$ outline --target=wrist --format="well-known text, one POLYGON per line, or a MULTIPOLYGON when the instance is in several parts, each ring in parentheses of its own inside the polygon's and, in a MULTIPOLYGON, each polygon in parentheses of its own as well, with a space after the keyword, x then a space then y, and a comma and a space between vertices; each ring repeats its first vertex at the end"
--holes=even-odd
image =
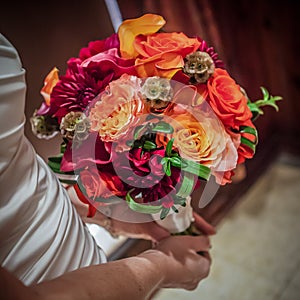
POLYGON ((96 215, 92 218, 97 222, 94 223, 96 223, 105 229, 110 233, 113 238, 118 238, 119 236, 117 231, 116 231, 114 219, 112 217, 112 209, 110 205, 106 205, 108 206, 103 206, 101 209, 101 211, 97 211, 96 215))
POLYGON ((167 259, 166 255, 162 252, 158 250, 154 249, 150 249, 145 251, 138 255, 138 257, 141 257, 147 260, 151 265, 150 267, 157 279, 157 288, 161 288, 165 287, 165 283, 167 276, 167 269, 168 271, 167 263, 167 259))

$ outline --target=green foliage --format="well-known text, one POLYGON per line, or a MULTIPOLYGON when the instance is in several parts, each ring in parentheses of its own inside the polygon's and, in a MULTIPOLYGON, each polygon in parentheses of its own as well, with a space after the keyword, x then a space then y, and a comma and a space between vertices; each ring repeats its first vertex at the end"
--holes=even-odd
POLYGON ((264 114, 264 112, 262 108, 265 106, 270 106, 274 108, 278 113, 279 109, 279 108, 276 102, 281 100, 284 99, 280 96, 272 96, 265 87, 261 87, 262 95, 263 95, 263 99, 256 100, 255 102, 251 102, 248 98, 248 106, 251 111, 253 115, 252 121, 256 120, 259 116, 264 114))

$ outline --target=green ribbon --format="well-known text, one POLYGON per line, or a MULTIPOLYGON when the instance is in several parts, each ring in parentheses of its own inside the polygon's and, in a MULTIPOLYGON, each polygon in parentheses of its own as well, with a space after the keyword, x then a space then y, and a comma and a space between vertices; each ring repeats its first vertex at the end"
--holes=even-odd
POLYGON ((180 188, 176 195, 177 196, 181 198, 185 198, 189 196, 192 192, 194 187, 195 180, 195 176, 191 173, 184 172, 183 176, 183 180, 180 188))
POLYGON ((137 212, 150 214, 154 214, 160 212, 162 208, 162 205, 156 206, 148 204, 143 204, 135 202, 133 198, 131 197, 130 193, 132 190, 128 192, 126 196, 126 200, 130 208, 131 209, 137 212))

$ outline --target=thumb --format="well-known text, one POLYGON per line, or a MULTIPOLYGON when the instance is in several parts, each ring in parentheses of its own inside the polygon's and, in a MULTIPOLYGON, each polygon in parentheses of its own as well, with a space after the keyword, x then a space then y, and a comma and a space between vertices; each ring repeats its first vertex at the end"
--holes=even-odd
POLYGON ((193 216, 195 220, 195 224, 198 229, 199 230, 205 235, 212 235, 216 234, 216 230, 214 226, 207 222, 205 219, 195 212, 193 212, 193 216))

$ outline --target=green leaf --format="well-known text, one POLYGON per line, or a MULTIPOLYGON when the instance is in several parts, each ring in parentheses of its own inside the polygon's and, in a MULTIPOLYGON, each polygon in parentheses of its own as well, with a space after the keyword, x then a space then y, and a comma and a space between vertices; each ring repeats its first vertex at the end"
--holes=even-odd
POLYGON ((174 156, 175 157, 171 157, 170 160, 172 166, 179 168, 181 168, 182 163, 181 162, 181 158, 174 156))
POLYGON ((167 176, 171 176, 171 164, 169 159, 166 161, 167 162, 163 164, 163 168, 165 173, 167 176))
POLYGON ((240 129, 240 133, 246 133, 253 134, 251 135, 257 136, 257 130, 255 128, 248 126, 241 126, 240 129))
POLYGON ((193 174, 205 180, 208 180, 210 176, 211 171, 209 170, 211 169, 201 164, 190 160, 184 159, 182 159, 182 164, 181 169, 185 171, 193 174))
POLYGON ((177 196, 177 194, 174 198, 174 204, 184 206, 186 205, 186 198, 183 198, 177 196))
POLYGON ((163 121, 159 121, 161 122, 156 123, 152 129, 153 132, 172 133, 174 132, 174 131, 173 127, 169 124, 163 121))
POLYGON ((148 150, 153 150, 157 148, 157 145, 154 143, 148 140, 146 140, 143 145, 143 149, 148 150))
POLYGON ((252 127, 248 126, 241 126, 240 129, 240 133, 245 133, 253 135, 255 138, 255 139, 253 143, 256 145, 257 145, 258 139, 258 133, 256 129, 252 127))
POLYGON ((127 146, 132 147, 134 144, 133 140, 127 140, 126 143, 127 146))
POLYGON ((284 99, 280 96, 274 96, 270 95, 268 91, 265 87, 261 87, 262 95, 263 95, 263 99, 258 100, 254 102, 252 102, 249 100, 247 104, 253 115, 252 121, 253 120, 255 120, 259 115, 263 115, 264 113, 262 109, 262 107, 266 106, 270 106, 274 108, 278 113, 279 109, 279 108, 276 102, 281 100, 284 99))
POLYGON ((172 139, 168 141, 166 148, 166 152, 165 150, 167 156, 171 156, 172 150, 174 139, 173 137, 172 139))
POLYGON ((58 173, 63 173, 60 169, 61 162, 62 158, 62 155, 58 155, 60 156, 50 157, 48 159, 48 165, 52 170, 53 172, 58 173))
POLYGON ((172 210, 176 213, 178 213, 179 212, 177 208, 174 206, 172 206, 172 210))
POLYGON ((148 204, 143 204, 135 202, 133 198, 131 197, 130 192, 132 191, 129 191, 126 196, 126 200, 129 206, 129 208, 137 212, 150 214, 154 214, 160 212, 162 208, 162 205, 156 206, 148 204))
POLYGON ((145 127, 145 125, 140 125, 136 127, 134 131, 134 140, 138 139, 140 133, 145 127))
POLYGON ((261 87, 261 90, 263 95, 263 99, 268 99, 270 95, 269 94, 268 90, 264 87, 261 87))
POLYGON ((256 148, 256 144, 254 143, 250 140, 244 137, 241 137, 241 143, 247 146, 251 149, 252 149, 253 152, 255 152, 256 148))
POLYGON ((67 147, 67 144, 63 142, 64 143, 61 143, 60 148, 60 152, 62 155, 65 151, 67 147))
POLYGON ((248 106, 250 110, 251 111, 253 116, 252 117, 252 121, 256 120, 258 117, 259 116, 264 114, 263 110, 256 106, 256 104, 248 102, 248 106))
POLYGON ((165 219, 168 214, 170 210, 170 208, 167 208, 163 207, 161 211, 160 218, 161 220, 165 219))
POLYGON ((163 157, 161 160, 161 164, 163 165, 167 164, 167 163, 169 159, 168 157, 163 157))
POLYGON ((189 197, 192 192, 194 187, 195 179, 195 175, 194 175, 190 173, 184 172, 183 179, 181 186, 179 190, 176 195, 177 196, 183 198, 189 197))

